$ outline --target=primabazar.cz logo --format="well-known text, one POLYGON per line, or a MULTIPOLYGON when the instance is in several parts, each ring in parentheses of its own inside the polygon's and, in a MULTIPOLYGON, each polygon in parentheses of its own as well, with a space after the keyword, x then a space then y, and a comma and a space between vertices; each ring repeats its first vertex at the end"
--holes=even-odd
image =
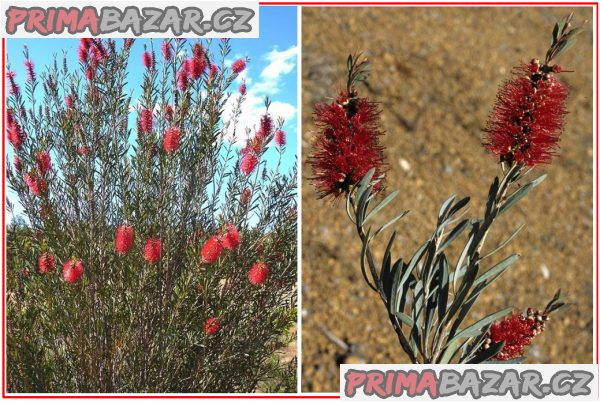
POLYGON ((258 1, 237 0, 215 1, 187 1, 168 2, 151 0, 144 1, 142 6, 127 2, 100 2, 64 1, 35 2, 25 1, 11 1, 3 2, 2 9, 4 17, 3 34, 10 37, 52 37, 71 36, 88 37, 92 36, 111 37, 158 37, 171 36, 182 37, 257 38, 259 32, 258 1))
POLYGON ((554 400, 595 400, 598 396, 598 366, 584 364, 562 365, 511 365, 507 364, 453 365, 370 365, 345 365, 341 365, 340 393, 343 400, 375 400, 404 397, 413 400, 481 400, 518 399, 524 401, 535 401, 549 396, 554 400))

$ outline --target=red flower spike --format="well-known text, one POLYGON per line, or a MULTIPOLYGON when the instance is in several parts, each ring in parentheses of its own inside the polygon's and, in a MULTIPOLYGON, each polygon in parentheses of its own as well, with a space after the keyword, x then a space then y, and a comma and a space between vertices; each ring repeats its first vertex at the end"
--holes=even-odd
POLYGON ((35 81, 36 76, 35 74, 34 67, 34 63, 30 60, 25 60, 24 62, 26 73, 26 77, 29 82, 35 81))
POLYGON ((227 224, 227 230, 226 234, 222 237, 221 242, 224 248, 231 250, 237 248, 240 243, 240 237, 239 233, 236 228, 231 224, 227 224))
POLYGON ((244 96, 246 94, 247 88, 246 84, 244 83, 242 83, 239 87, 239 91, 240 95, 244 96))
POLYGON ((181 137, 180 129, 176 127, 171 127, 166 130, 164 138, 163 147, 166 153, 171 153, 175 152, 179 148, 181 137))
POLYGON ((40 196, 45 193, 46 193, 47 189, 47 182, 43 179, 38 177, 37 173, 33 172, 25 173, 23 177, 26 184, 31 192, 36 196, 40 196))
POLYGON ((172 47, 169 40, 165 39, 163 42, 161 46, 162 53, 164 60, 169 61, 172 59, 173 53, 172 47))
POLYGON ((66 282, 70 284, 73 284, 79 281, 83 274, 84 270, 82 262, 78 259, 72 258, 65 263, 63 267, 63 277, 66 282))
POLYGON ((67 95, 66 97, 65 95, 65 105, 67 109, 71 109, 72 108, 74 103, 73 98, 71 95, 67 95))
POLYGON ((13 120, 11 125, 9 125, 7 136, 9 142, 10 142, 14 149, 19 150, 26 138, 25 134, 17 122, 13 120))
POLYGON ((212 335, 216 333, 220 328, 221 325, 216 317, 212 317, 207 319, 204 326, 204 330, 207 334, 212 335))
POLYGON ((281 147, 285 146, 286 142, 286 138, 285 133, 283 130, 277 130, 275 134, 274 140, 276 145, 279 147, 281 147))
POLYGON ((273 123, 271 117, 268 115, 264 115, 261 117, 260 128, 260 132, 262 137, 268 137, 272 134, 273 128, 273 123))
POLYGON ((165 117, 167 121, 172 122, 174 115, 174 111, 172 106, 171 105, 167 105, 165 108, 165 117))
POLYGON ((235 61, 234 61, 231 66, 232 71, 236 74, 241 74, 239 73, 243 72, 246 67, 246 61, 243 59, 239 59, 235 61))
POLYGON ((246 204, 250 201, 252 196, 252 192, 250 188, 245 188, 240 197, 240 201, 242 204, 246 204))
POLYGON ((14 167, 17 172, 21 172, 22 170, 22 159, 16 155, 15 155, 13 159, 13 161, 14 167))
POLYGON ((152 132, 153 128, 153 114, 152 110, 148 109, 142 109, 140 113, 140 127, 144 133, 148 133, 152 132))
POLYGON ((347 93, 341 93, 336 103, 327 104, 319 104, 315 106, 314 120, 319 129, 314 145, 314 150, 308 161, 312 167, 314 176, 310 179, 322 197, 331 197, 335 199, 341 195, 350 191, 351 187, 359 182, 369 170, 375 168, 374 178, 379 180, 374 186, 374 192, 383 189, 383 175, 386 169, 382 146, 379 139, 383 134, 379 126, 379 119, 380 111, 376 105, 365 98, 350 98, 347 93))
POLYGON ((118 254, 123 255, 130 251, 133 245, 134 237, 134 228, 130 225, 122 225, 117 228, 115 239, 115 249, 118 254))
POLYGON ((45 273, 54 271, 54 258, 51 254, 47 253, 44 253, 39 256, 38 261, 38 266, 39 270, 41 273, 45 273))
POLYGON ((487 335, 490 342, 496 343, 504 341, 505 343, 502 350, 492 358, 503 361, 522 356, 524 352, 525 347, 531 344, 534 338, 544 330, 544 321, 541 315, 526 315, 516 313, 492 324, 487 335))
POLYGON ((215 78, 218 72, 218 68, 215 64, 211 64, 210 66, 209 75, 209 79, 212 80, 215 78))
POLYGON ((550 163, 559 148, 558 144, 563 130, 564 118, 567 112, 565 104, 568 93, 567 87, 556 78, 554 74, 538 72, 540 68, 536 61, 515 68, 515 73, 513 78, 504 83, 498 94, 494 108, 484 131, 486 132, 484 145, 489 152, 497 156, 501 162, 516 163, 531 166, 550 163))
POLYGON ((269 273, 269 269, 267 265, 263 262, 256 262, 251 268, 248 272, 248 279, 250 283, 254 285, 258 285, 263 284, 266 280, 269 273))
POLYGON ((43 175, 48 173, 51 169, 51 159, 49 154, 46 150, 41 152, 36 153, 36 162, 39 172, 43 175))
POLYGON ((151 238, 146 241, 144 248, 144 252, 143 254, 145 260, 150 263, 155 263, 159 261, 161 257, 162 251, 162 241, 158 238, 151 238))
POLYGON ((243 173, 247 175, 251 174, 253 172, 257 165, 259 161, 257 155, 253 152, 248 152, 243 156, 241 161, 240 164, 240 168, 243 173))
POLYGON ((177 75, 177 83, 178 87, 181 91, 185 91, 187 89, 189 82, 189 68, 187 60, 182 64, 182 66, 177 75))
POLYGON ((144 51, 142 54, 142 60, 143 66, 147 69, 151 69, 153 65, 152 55, 151 52, 147 51, 144 51))
POLYGON ((7 71, 6 76, 9 82, 9 93, 12 95, 19 95, 20 93, 20 88, 18 84, 16 83, 15 79, 16 73, 13 71, 7 71))
POLYGON ((203 261, 209 263, 214 263, 218 259, 224 248, 219 237, 215 235, 211 237, 206 241, 201 250, 201 256, 203 261))

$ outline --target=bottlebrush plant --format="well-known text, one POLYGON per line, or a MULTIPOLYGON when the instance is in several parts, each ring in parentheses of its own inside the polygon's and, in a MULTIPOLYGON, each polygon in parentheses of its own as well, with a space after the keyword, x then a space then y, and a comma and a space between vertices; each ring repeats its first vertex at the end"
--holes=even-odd
POLYGON ((347 83, 333 103, 316 105, 313 117, 318 128, 312 153, 307 160, 313 171, 312 181, 320 196, 336 200, 345 196, 347 215, 354 225, 362 243, 360 262, 362 274, 368 286, 378 294, 384 304, 400 345, 412 363, 478 363, 495 361, 523 362, 525 349, 544 328, 549 316, 565 306, 559 290, 544 310, 527 309, 523 314, 509 308, 499 310, 469 324, 465 321, 481 293, 503 274, 520 257, 515 254, 491 265, 487 262, 517 235, 523 226, 518 228, 493 250, 484 250, 485 241, 495 221, 544 180, 546 174, 531 180, 526 179, 535 167, 550 162, 556 154, 566 112, 567 88, 557 77, 562 70, 553 60, 571 46, 580 29, 571 27, 572 14, 554 26, 552 44, 543 61, 533 60, 514 69, 513 76, 501 88, 485 131, 484 147, 498 159, 503 175, 494 179, 490 187, 483 218, 465 218, 469 198, 449 197, 439 211, 435 231, 409 259, 391 258, 396 232, 390 236, 381 263, 377 262, 371 246, 375 238, 407 214, 406 210, 375 230, 369 224, 400 192, 394 191, 376 203, 385 186, 387 167, 380 139, 383 134, 379 120, 380 106, 359 95, 356 84, 365 79, 368 72, 368 63, 359 56, 349 56, 347 62, 347 83), (458 256, 448 256, 448 246, 461 242, 458 256))
POLYGON ((7 135, 15 158, 6 164, 8 184, 16 193, 24 215, 7 227, 7 392, 282 392, 295 390, 295 360, 279 353, 296 337, 291 331, 296 321, 296 169, 285 172, 279 164, 286 148, 271 141, 284 122, 270 113, 268 98, 264 114, 256 116, 256 127, 244 133, 235 132, 246 97, 231 87, 249 60, 241 59, 226 67, 232 44, 228 40, 212 41, 163 40, 157 56, 153 43, 134 53, 131 38, 118 45, 115 40, 81 39, 79 47, 79 66, 70 70, 66 58, 39 70, 25 48, 25 84, 16 80, 23 71, 8 66, 7 135), (141 96, 134 101, 127 87, 129 62, 142 65, 141 96), (251 146, 238 151, 236 143, 243 134, 251 146), (274 148, 274 161, 266 162, 266 149, 274 148), (232 113, 224 113, 227 100, 234 101, 232 113), (252 154, 251 168, 243 163, 252 154))

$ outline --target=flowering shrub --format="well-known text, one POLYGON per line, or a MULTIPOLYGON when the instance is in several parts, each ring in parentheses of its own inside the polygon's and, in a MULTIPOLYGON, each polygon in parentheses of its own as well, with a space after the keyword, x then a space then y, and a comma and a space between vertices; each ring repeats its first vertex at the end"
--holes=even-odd
POLYGON ((385 183, 386 163, 379 141, 382 134, 377 117, 379 112, 375 104, 359 95, 356 85, 366 77, 369 66, 358 56, 348 56, 348 83, 332 104, 315 106, 314 119, 318 129, 308 161, 313 169, 312 181, 321 197, 329 196, 334 199, 345 196, 347 215, 354 225, 362 243, 360 263, 362 273, 367 285, 381 297, 400 345, 413 363, 477 363, 493 361, 520 362, 524 359, 525 348, 543 330, 550 315, 565 306, 559 290, 543 311, 529 309, 523 313, 515 312, 513 308, 502 309, 468 324, 471 309, 483 291, 496 280, 519 258, 515 254, 490 265, 490 259, 515 237, 522 227, 513 232, 499 245, 490 251, 484 250, 486 239, 495 221, 544 180, 545 174, 532 180, 526 178, 535 166, 550 162, 556 154, 566 112, 565 104, 568 91, 556 76, 563 71, 553 60, 571 46, 580 29, 571 27, 571 15, 554 26, 552 43, 543 62, 536 60, 516 68, 513 76, 501 89, 485 130, 484 147, 499 160, 503 175, 494 179, 490 187, 483 218, 465 218, 469 199, 452 196, 443 203, 438 215, 435 231, 410 258, 391 258, 396 232, 389 239, 382 260, 378 263, 371 247, 374 239, 408 213, 402 212, 379 228, 372 228, 368 223, 399 195, 396 190, 377 202, 385 183), (448 256, 449 250, 458 250, 458 256, 448 256), (463 239, 463 246, 456 245, 463 239))
POLYGON ((267 100, 264 115, 256 117, 256 133, 247 131, 252 150, 237 151, 236 144, 241 133, 235 132, 246 94, 230 88, 250 60, 240 59, 228 68, 225 61, 232 49, 229 40, 190 43, 185 40, 163 40, 158 57, 151 45, 136 53, 130 38, 121 45, 113 40, 82 39, 79 46, 79 67, 72 71, 60 60, 37 72, 25 48, 25 83, 22 89, 17 80, 18 69, 8 68, 7 133, 15 158, 7 164, 7 179, 23 209, 25 219, 15 220, 7 230, 7 375, 9 392, 210 392, 295 391, 295 359, 285 361, 279 352, 295 337, 290 329, 296 321, 296 171, 281 172, 279 161, 267 162, 263 154, 271 146, 281 161, 284 142, 273 143, 273 131, 280 131, 284 122, 269 113, 267 100), (126 88, 129 61, 144 65, 140 98, 134 101, 126 88), (224 108, 227 100, 234 100, 233 112, 225 115, 224 108), (253 163, 243 162, 251 152, 253 163), (252 277, 247 272, 256 266, 252 277))

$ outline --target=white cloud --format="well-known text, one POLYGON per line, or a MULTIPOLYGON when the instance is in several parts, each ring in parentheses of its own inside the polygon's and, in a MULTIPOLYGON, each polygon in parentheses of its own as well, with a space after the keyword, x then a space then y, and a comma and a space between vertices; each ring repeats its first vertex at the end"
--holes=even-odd
MULTIPOLYGON (((236 126, 236 143, 240 145, 244 144, 246 139, 246 128, 252 129, 251 135, 255 132, 260 122, 260 118, 265 112, 264 97, 258 94, 254 91, 248 91, 246 98, 242 105, 241 113, 238 119, 238 123, 236 126)), ((278 101, 272 101, 269 110, 269 112, 275 122, 279 118, 284 118, 287 123, 295 119, 296 115, 296 107, 289 103, 278 101)), ((236 94, 229 98, 225 106, 225 113, 223 116, 227 119, 231 116, 234 107, 237 102, 239 95, 236 94)), ((231 138, 233 134, 233 128, 230 128, 226 134, 226 137, 231 138)))
POLYGON ((290 73, 296 65, 298 50, 297 46, 293 46, 281 52, 275 49, 270 52, 266 55, 266 58, 270 63, 265 67, 261 73, 261 77, 265 80, 278 80, 283 75, 290 73))
MULTIPOLYGON (((293 46, 281 52, 275 48, 263 57, 269 62, 261 72, 257 81, 253 83, 248 73, 248 68, 235 80, 241 82, 242 77, 246 79, 247 89, 246 99, 242 105, 242 109, 236 129, 237 143, 242 145, 246 139, 246 128, 250 128, 253 132, 258 128, 260 117, 265 113, 264 100, 265 96, 271 96, 281 91, 281 79, 293 71, 296 65, 298 50, 297 46, 293 46)), ((289 103, 278 101, 276 99, 271 102, 269 112, 274 119, 283 118, 288 122, 296 118, 296 107, 289 103)), ((238 99, 239 95, 235 94, 226 103, 224 117, 229 118, 238 99)), ((227 133, 228 137, 232 136, 234 129, 230 128, 227 133)))

